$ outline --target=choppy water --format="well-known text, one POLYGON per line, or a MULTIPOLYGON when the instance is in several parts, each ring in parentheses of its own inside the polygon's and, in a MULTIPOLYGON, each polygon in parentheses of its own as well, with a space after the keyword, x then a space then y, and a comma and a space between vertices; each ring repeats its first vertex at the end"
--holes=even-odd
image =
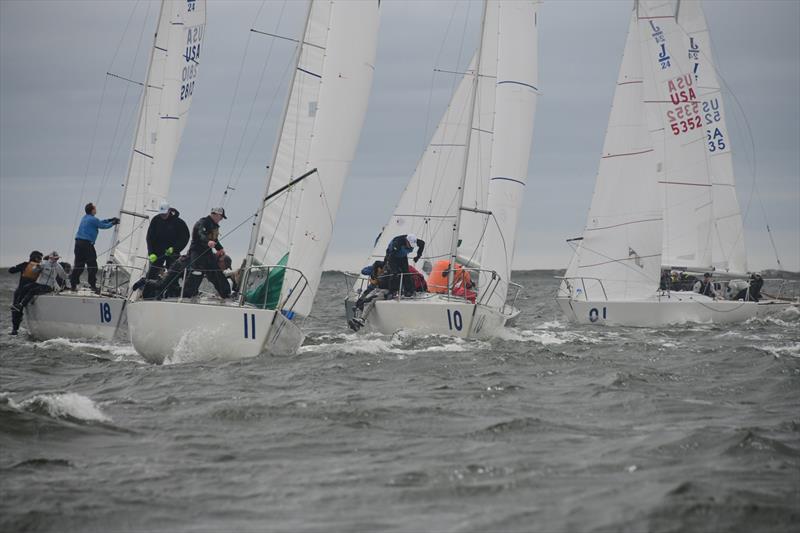
MULTIPOLYGON (((356 335, 347 330, 342 318, 343 283, 336 274, 325 274, 306 343, 297 357, 265 357, 226 363, 145 364, 130 347, 55 340, 39 343, 7 336, 11 319, 5 311, 0 319, 0 531, 252 530, 286 531, 794 531, 800 521, 800 310, 732 327, 698 325, 661 330, 569 326, 550 299, 556 285, 550 273, 536 272, 516 276, 528 288, 520 323, 501 340, 465 342, 439 337, 356 335)), ((16 278, 0 276, 0 305, 6 310, 16 278)))

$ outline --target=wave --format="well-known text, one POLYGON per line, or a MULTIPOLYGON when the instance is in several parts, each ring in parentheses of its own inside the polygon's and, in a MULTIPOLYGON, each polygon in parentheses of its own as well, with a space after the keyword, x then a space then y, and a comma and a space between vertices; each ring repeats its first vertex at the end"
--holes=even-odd
POLYGON ((56 338, 33 343, 34 347, 42 349, 47 349, 60 348, 83 352, 100 359, 109 359, 103 355, 108 354, 116 361, 125 361, 144 362, 134 349, 132 345, 127 345, 108 343, 81 341, 64 338, 56 338))
POLYGON ((461 352, 486 349, 489 345, 485 341, 469 340, 433 334, 421 335, 403 331, 399 331, 390 337, 377 333, 368 333, 364 334, 350 333, 310 335, 299 351, 300 354, 327 353, 334 351, 345 354, 375 354, 390 353, 402 356, 422 353, 437 352, 461 352))
POLYGON ((75 393, 68 392, 59 394, 39 394, 18 403, 13 400, 8 393, 0 393, 0 404, 4 412, 17 413, 26 413, 56 419, 60 419, 78 423, 94 422, 107 423, 111 422, 111 418, 107 415, 88 397, 75 393))

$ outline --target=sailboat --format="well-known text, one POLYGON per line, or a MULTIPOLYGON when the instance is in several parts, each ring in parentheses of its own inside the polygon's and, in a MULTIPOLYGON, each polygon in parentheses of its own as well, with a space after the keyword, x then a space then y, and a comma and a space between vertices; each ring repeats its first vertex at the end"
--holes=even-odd
POLYGON ((157 25, 138 113, 138 119, 118 216, 120 222, 115 228, 109 258, 100 275, 102 281, 100 295, 84 287, 77 291, 37 296, 33 305, 27 306, 25 314, 30 335, 38 340, 60 337, 67 338, 90 338, 110 340, 127 330, 126 309, 130 278, 139 278, 148 266, 146 236, 150 217, 158 212, 159 204, 167 198, 173 166, 187 118, 198 74, 200 52, 206 24, 206 0, 164 0, 161 4, 157 25))
MULTIPOLYGON (((413 234, 425 242, 420 264, 427 273, 434 262, 448 261, 448 265, 459 265, 477 285, 473 294, 457 286, 461 282, 452 268, 440 293, 418 292, 408 298, 399 291, 392 299, 378 300, 360 320, 367 330, 390 334, 402 329, 468 338, 481 338, 496 335, 518 312, 508 300, 509 292, 514 299, 519 286, 510 281, 517 218, 527 175, 537 94, 538 58, 537 2, 488 0, 483 5, 479 45, 391 217, 380 233, 368 262, 383 260, 390 242, 396 235, 413 234)), ((366 288, 367 278, 362 276, 355 281, 345 301, 348 319, 352 320, 354 303, 366 288)))
POLYGON ((158 363, 184 351, 196 359, 236 359, 268 353, 282 355, 295 353, 304 339, 301 323, 310 314, 322 271, 322 265, 330 240, 343 186, 356 150, 365 116, 373 76, 379 18, 379 1, 311 0, 304 29, 298 44, 295 67, 263 198, 258 204, 245 263, 241 270, 242 279, 240 297, 233 301, 214 298, 143 300, 134 295, 128 309, 130 337, 137 352, 150 362, 158 363))
POLYGON ((617 325, 654 326, 686 322, 733 323, 791 306, 791 301, 771 297, 732 299, 722 299, 661 285, 662 274, 673 272, 715 272, 730 278, 747 276, 743 226, 735 190, 731 148, 722 96, 711 53, 709 35, 701 5, 696 0, 656 1, 635 1, 587 223, 581 238, 571 240, 578 244, 555 299, 571 322, 617 325))

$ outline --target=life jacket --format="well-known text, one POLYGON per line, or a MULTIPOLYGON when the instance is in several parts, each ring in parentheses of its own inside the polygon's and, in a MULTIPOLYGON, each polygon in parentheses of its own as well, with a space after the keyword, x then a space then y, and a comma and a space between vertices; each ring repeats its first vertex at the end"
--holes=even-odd
MULTIPOLYGON (((428 291, 435 293, 446 293, 448 289, 448 272, 450 263, 447 259, 436 261, 428 278, 428 291)), ((462 265, 456 264, 456 269, 454 273, 453 281, 454 287, 463 286, 469 286, 471 283, 471 278, 469 272, 464 271, 462 265)))
POLYGON ((40 264, 33 261, 29 261, 21 274, 21 277, 28 280, 35 281, 39 278, 39 272, 34 272, 34 268, 40 264))

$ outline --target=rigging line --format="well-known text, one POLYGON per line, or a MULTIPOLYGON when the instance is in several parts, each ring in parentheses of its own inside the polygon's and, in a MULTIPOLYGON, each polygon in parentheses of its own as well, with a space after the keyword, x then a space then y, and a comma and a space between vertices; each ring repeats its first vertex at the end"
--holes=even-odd
MULTIPOLYGON (((254 109, 263 85, 264 76, 271 59, 274 47, 275 40, 270 40, 269 47, 256 86, 256 90, 250 104, 250 107, 247 113, 247 117, 237 148, 223 195, 224 200, 233 181, 236 168, 245 138, 254 114, 254 109)), ((286 0, 282 5, 275 24, 276 32, 279 27, 283 17, 286 5, 286 0)), ((274 97, 269 107, 270 111, 274 102, 274 97)))
MULTIPOLYGON (((105 75, 100 101, 96 115, 91 144, 87 159, 86 167, 78 199, 78 204, 73 224, 73 227, 77 226, 81 211, 80 209, 85 191, 89 173, 92 158, 97 138, 97 133, 103 105, 107 89, 108 77, 105 75)), ((139 3, 137 0, 132 9, 128 17, 125 28, 123 31, 109 65, 109 70, 111 69, 121 48, 122 42, 129 28, 134 15, 139 3)), ((67 228, 70 233, 72 228, 67 228)))
MULTIPOLYGON (((258 140, 265 124, 272 113, 274 105, 282 89, 282 86, 276 86, 268 108, 266 112, 263 116, 247 154, 238 174, 235 180, 231 185, 234 190, 240 181, 250 159, 255 149, 258 144, 258 140)), ((294 62, 294 57, 290 56, 280 78, 285 79, 294 62)))
MULTIPOLYGON (((458 47, 458 52, 456 60, 456 69, 460 68, 463 53, 464 43, 466 36, 466 29, 469 21, 471 8, 471 3, 467 3, 467 8, 461 33, 461 38, 458 47)), ((456 77, 451 82, 451 89, 448 94, 454 95, 460 82, 456 77)), ((455 9, 458 3, 456 1, 451 16, 451 20, 448 24, 448 32, 451 23, 455 15, 455 9)), ((417 203, 419 199, 419 187, 414 200, 414 209, 416 210, 417 203)), ((449 124, 446 124, 443 133, 443 137, 447 137, 447 133, 449 124)), ((428 124, 426 122, 425 141, 427 141, 428 124)), ((445 40, 443 39, 440 49, 440 55, 443 50, 445 40)), ((438 157, 436 166, 437 174, 440 167, 438 157)), ((431 82, 431 93, 433 89, 434 72, 431 82)), ((452 100, 448 105, 445 112, 449 109, 452 100)), ((437 56, 437 63, 439 58, 437 56)))
MULTIPOLYGON (((117 158, 123 143, 117 139, 124 112, 125 103, 129 92, 129 86, 126 86, 123 96, 122 103, 112 139, 112 147, 116 145, 116 149, 112 148, 109 152, 104 172, 103 173, 98 193, 96 197, 98 202, 102 196, 105 187, 110 180, 113 161, 117 158)), ((151 5, 148 2, 139 37, 131 67, 129 77, 133 77, 136 66, 141 50, 145 34, 151 5)))
MULTIPOLYGON (((587 240, 583 240, 580 245, 580 249, 585 249, 588 251, 606 259, 612 262, 617 262, 617 264, 621 265, 635 273, 642 276, 648 281, 658 283, 660 280, 660 278, 654 281, 654 279, 642 271, 643 269, 638 270, 632 267, 631 265, 624 262, 620 262, 617 260, 603 253, 588 247, 586 244, 587 240)), ((581 268, 580 264, 576 268, 581 268)), ((577 248, 576 251, 577 254, 577 248)))
MULTIPOLYGON (((214 189, 219 168, 225 144, 227 139, 237 95, 239 91, 239 87, 243 74, 246 60, 252 36, 252 32, 248 32, 244 53, 243 52, 236 81, 234 85, 234 89, 229 108, 217 158, 209 187, 205 209, 207 212, 210 208, 211 197, 214 189)), ((256 15, 256 21, 264 6, 265 0, 262 0, 256 15)))

